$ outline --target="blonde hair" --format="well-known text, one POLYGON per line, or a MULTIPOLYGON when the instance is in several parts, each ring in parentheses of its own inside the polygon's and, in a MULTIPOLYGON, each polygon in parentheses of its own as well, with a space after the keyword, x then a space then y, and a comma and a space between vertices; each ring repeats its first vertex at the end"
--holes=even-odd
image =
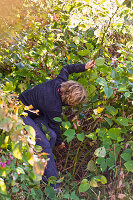
POLYGON ((60 88, 61 93, 61 97, 63 102, 69 105, 73 105, 77 104, 76 105, 83 101, 86 97, 87 95, 86 91, 82 85, 81 85, 77 82, 71 80, 69 81, 63 82, 61 85, 61 90, 60 88))

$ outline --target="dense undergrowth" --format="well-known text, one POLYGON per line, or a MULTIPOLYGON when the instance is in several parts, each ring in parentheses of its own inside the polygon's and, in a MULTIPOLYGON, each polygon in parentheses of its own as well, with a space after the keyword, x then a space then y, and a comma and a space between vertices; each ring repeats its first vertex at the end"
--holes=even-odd
MULTIPOLYGON (((133 56, 132 13, 132 5, 131 1, 126 1, 88 0, 82 1, 78 0, 64 1, 42 1, 14 0, 11 2, 0 3, 0 40, 1 44, 0 49, 0 75, 1 79, 0 116, 0 200, 37 199, 74 199, 101 200, 108 199, 112 200, 119 199, 132 199, 133 145, 132 133, 133 131, 132 108, 133 96, 132 98, 133 89, 132 76, 133 72, 132 65, 133 56), (41 177, 44 171, 47 161, 47 156, 45 153, 41 154, 41 148, 35 145, 35 132, 30 126, 24 126, 20 116, 27 109, 31 109, 31 107, 24 107, 17 99, 18 95, 25 90, 57 76, 63 65, 74 63, 85 63, 92 59, 95 61, 95 69, 79 74, 73 74, 69 78, 78 81, 86 88, 88 95, 87 100, 82 106, 63 108, 63 117, 54 119, 61 122, 62 136, 66 144, 66 148, 61 151, 55 148, 54 152, 56 159, 56 163, 60 177, 58 181, 61 185, 62 193, 57 195, 51 187, 40 183, 41 177)), ((54 178, 50 178, 49 183, 57 181, 54 178)))

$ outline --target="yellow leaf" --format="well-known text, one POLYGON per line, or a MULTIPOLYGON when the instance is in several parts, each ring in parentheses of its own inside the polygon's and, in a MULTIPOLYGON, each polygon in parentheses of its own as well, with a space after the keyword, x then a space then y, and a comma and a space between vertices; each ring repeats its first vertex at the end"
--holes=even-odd
POLYGON ((100 4, 101 3, 102 4, 107 0, 101 0, 100 4))
POLYGON ((90 186, 94 187, 98 187, 97 181, 93 179, 90 181, 90 186))
POLYGON ((70 55, 71 54, 67 55, 67 59, 70 60, 70 55))
POLYGON ((7 195, 6 185, 5 184, 3 179, 1 177, 0 179, 0 193, 6 195, 7 195))
POLYGON ((104 110, 104 108, 98 107, 97 112, 100 113, 104 110))
POLYGON ((27 106, 24 107, 25 110, 29 110, 35 108, 31 105, 27 106))
POLYGON ((107 182, 107 181, 106 177, 102 175, 101 178, 101 182, 102 184, 106 184, 107 182))
POLYGON ((18 159, 22 159, 22 155, 20 145, 18 142, 17 145, 16 143, 13 149, 13 156, 18 159))
POLYGON ((28 161, 28 162, 32 167, 34 164, 34 160, 32 156, 28 161))
POLYGON ((34 158, 32 153, 27 149, 27 153, 25 153, 25 157, 29 164, 32 166, 34 165, 34 158))
POLYGON ((84 0, 88 3, 90 0, 84 0))
POLYGON ((65 127, 65 129, 69 129, 69 126, 67 124, 63 127, 65 127))
POLYGON ((18 115, 18 107, 15 107, 14 110, 15 115, 18 115))
POLYGON ((5 140, 5 144, 8 144, 9 140, 9 136, 6 136, 4 142, 5 140))
POLYGON ((96 115, 101 113, 104 109, 105 108, 98 107, 98 108, 93 110, 95 114, 96 115))
POLYGON ((92 142, 89 143, 91 147, 92 146, 95 144, 92 142))
POLYGON ((40 160, 39 160, 35 162, 34 161, 33 169, 34 173, 38 175, 43 175, 44 173, 45 167, 46 167, 45 163, 40 160))
POLYGON ((49 155, 48 153, 43 152, 40 154, 38 154, 38 156, 42 156, 49 155))
POLYGON ((25 124, 25 128, 28 133, 30 133, 31 140, 35 141, 36 134, 34 128, 30 126, 26 125, 25 124))

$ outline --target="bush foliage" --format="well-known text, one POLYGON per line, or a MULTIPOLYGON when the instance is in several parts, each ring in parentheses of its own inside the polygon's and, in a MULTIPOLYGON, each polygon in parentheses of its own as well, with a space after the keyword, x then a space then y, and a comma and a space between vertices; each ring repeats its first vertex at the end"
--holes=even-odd
MULTIPOLYGON (((13 0, 0 2, 0 66, 1 88, 0 109, 1 113, 0 120, 0 193, 1 199, 43 199, 47 198, 54 199, 113 199, 131 199, 130 188, 132 172, 133 172, 133 143, 132 138, 133 124, 132 115, 133 89, 132 76, 133 72, 132 65, 133 56, 132 13, 132 3, 130 0, 122 1, 114 0, 110 1, 106 0, 86 0, 82 1, 78 0, 60 0, 56 1, 50 0, 42 1, 44 0, 13 0), (66 152, 61 172, 68 180, 59 179, 64 192, 57 198, 52 188, 48 185, 45 189, 45 198, 39 184, 47 162, 47 154, 41 154, 41 148, 35 145, 35 133, 31 126, 24 126, 20 117, 28 109, 32 107, 24 107, 17 99, 18 95, 25 90, 36 85, 56 77, 64 64, 85 63, 93 59, 95 62, 95 69, 79 74, 73 74, 69 78, 78 81, 85 87, 88 93, 87 101, 82 105, 69 109, 64 108, 64 112, 62 119, 56 118, 55 120, 61 122, 62 132, 62 137, 66 142, 67 154, 66 152), (115 181, 115 188, 112 187, 115 181), (120 188, 123 187, 124 193, 120 188)), ((58 157, 56 161, 58 167, 58 157)))

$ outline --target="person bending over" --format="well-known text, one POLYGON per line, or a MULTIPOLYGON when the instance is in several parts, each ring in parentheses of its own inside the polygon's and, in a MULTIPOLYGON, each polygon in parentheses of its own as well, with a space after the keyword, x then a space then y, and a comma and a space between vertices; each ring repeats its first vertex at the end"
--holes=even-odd
MULTIPOLYGON (((36 135, 36 144, 42 146, 42 152, 48 153, 49 160, 43 176, 42 175, 42 179, 47 185, 49 177, 54 176, 58 179, 58 174, 53 155, 52 151, 54 146, 58 146, 60 149, 64 147, 64 143, 62 140, 61 136, 60 123, 56 122, 53 118, 57 117, 61 117, 62 110, 62 106, 67 105, 73 106, 77 105, 84 100, 86 96, 86 92, 82 85, 77 82, 70 80, 68 81, 69 74, 83 72, 90 68, 94 69, 94 64, 92 60, 86 64, 77 64, 65 65, 61 70, 58 76, 54 79, 35 86, 32 88, 27 90, 20 94, 19 99, 25 106, 33 105, 34 110, 39 110, 39 115, 32 112, 28 111, 28 115, 26 117, 22 116, 24 123, 31 126, 35 129, 36 135), (43 124, 50 133, 50 140, 47 139, 45 134, 46 134, 43 128, 43 124)), ((58 183, 54 186, 53 186, 56 190, 60 188, 58 183)))

